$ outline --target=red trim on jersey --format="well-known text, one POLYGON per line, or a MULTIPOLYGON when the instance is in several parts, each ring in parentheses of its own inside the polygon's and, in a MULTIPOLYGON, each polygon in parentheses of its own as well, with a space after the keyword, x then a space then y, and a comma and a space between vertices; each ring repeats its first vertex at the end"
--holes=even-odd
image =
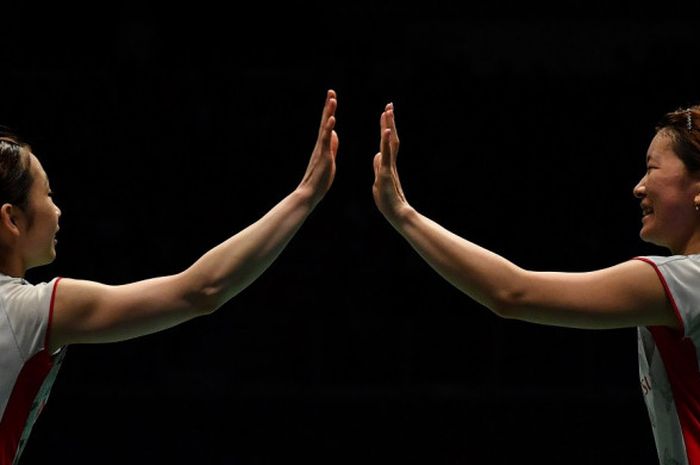
POLYGON ((52 359, 46 350, 42 350, 35 355, 25 363, 18 377, 8 401, 3 417, 0 423, 0 465, 12 465, 30 410, 42 384, 53 364, 52 359))
POLYGON ((49 313, 46 331, 44 342, 44 347, 48 348, 49 344, 48 343, 51 332, 51 328, 54 310, 54 306, 56 293, 58 284, 62 278, 58 277, 54 283, 50 302, 49 313))
POLYGON ((680 331, 663 326, 648 326, 660 354, 671 388, 677 413, 680 423, 688 461, 689 465, 700 465, 700 374, 697 356, 697 350, 693 342, 690 338, 685 337, 685 327, 676 303, 665 278, 653 261, 643 257, 635 257, 653 266, 681 325, 680 331))
POLYGON ((665 278, 659 269, 655 262, 645 257, 634 257, 639 260, 647 263, 651 265, 657 274, 675 313, 675 315, 680 324, 680 328, 681 334, 685 335, 685 326, 684 321, 681 316, 680 312, 677 307, 676 303, 670 291, 669 287, 665 278))

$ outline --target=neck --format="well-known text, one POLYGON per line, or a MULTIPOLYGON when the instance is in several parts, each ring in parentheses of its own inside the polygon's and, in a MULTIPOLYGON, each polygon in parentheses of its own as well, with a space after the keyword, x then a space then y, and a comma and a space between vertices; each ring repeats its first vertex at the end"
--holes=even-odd
POLYGON ((23 262, 19 257, 15 256, 7 256, 0 258, 0 273, 10 276, 15 277, 19 277, 24 278, 26 273, 26 269, 23 262))
POLYGON ((692 236, 684 246, 676 248, 672 248, 671 251, 673 254, 682 255, 700 254, 700 233, 697 233, 692 236))

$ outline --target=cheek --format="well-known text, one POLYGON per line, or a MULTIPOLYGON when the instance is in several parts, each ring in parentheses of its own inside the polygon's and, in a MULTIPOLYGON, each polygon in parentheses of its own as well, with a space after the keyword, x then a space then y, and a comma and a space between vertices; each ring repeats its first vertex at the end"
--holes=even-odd
POLYGON ((51 230, 54 226, 56 222, 56 216, 50 211, 46 209, 44 209, 35 212, 34 223, 34 227, 42 233, 51 230))
POLYGON ((695 211, 694 204, 681 194, 675 196, 663 199, 655 206, 655 212, 662 223, 672 228, 679 230, 687 224, 694 224, 697 212, 695 211))

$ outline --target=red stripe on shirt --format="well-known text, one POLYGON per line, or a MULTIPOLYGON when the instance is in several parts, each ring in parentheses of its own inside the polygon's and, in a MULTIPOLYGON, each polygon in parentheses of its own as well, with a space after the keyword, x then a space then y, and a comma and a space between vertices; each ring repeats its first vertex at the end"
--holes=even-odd
POLYGON ((665 327, 649 327, 662 359, 672 391, 677 412, 680 422, 689 465, 700 465, 700 375, 698 368, 697 350, 691 339, 682 337, 678 331, 665 327))
POLYGON ((57 285, 61 278, 58 278, 54 283, 50 304, 47 328, 45 338, 45 349, 36 354, 25 363, 13 388, 0 424, 0 465, 12 465, 14 460, 25 425, 33 404, 42 385, 53 364, 53 361, 47 350, 57 285))
POLYGON ((54 283, 51 297, 50 304, 48 320, 44 343, 44 347, 47 348, 49 347, 49 338, 51 334, 51 328, 54 310, 54 306, 57 288, 58 288, 58 284, 62 278, 58 277, 54 283))
POLYGON ((33 403, 42 384, 52 365, 52 360, 47 351, 42 350, 31 358, 23 367, 14 386, 2 419, 0 423, 0 465, 11 465, 14 459, 25 424, 33 403))
POLYGON ((670 290, 667 282, 665 278, 654 261, 644 257, 634 257, 639 260, 647 263, 651 265, 657 274, 675 313, 677 319, 680 325, 681 334, 685 334, 685 326, 684 321, 681 316, 680 312, 670 290))

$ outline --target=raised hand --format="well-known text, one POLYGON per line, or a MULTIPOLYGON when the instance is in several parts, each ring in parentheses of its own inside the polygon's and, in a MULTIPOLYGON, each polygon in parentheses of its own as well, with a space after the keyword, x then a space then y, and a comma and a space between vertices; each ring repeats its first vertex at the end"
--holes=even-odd
POLYGON ((255 281, 276 259, 301 227, 317 203, 321 200, 332 184, 335 173, 335 158, 338 146, 338 138, 334 130, 335 123, 336 95, 333 90, 328 90, 316 143, 301 183, 260 218, 205 253, 189 267, 180 273, 135 282, 118 286, 110 286, 95 282, 65 278, 57 288, 52 323, 51 352, 66 344, 120 341, 163 330, 195 317, 213 312, 255 281))
POLYGON ((334 128, 336 120, 335 113, 337 106, 336 94, 334 90, 328 90, 316 143, 311 155, 306 171, 301 182, 298 187, 299 191, 309 194, 313 207, 320 201, 329 189, 334 179, 336 167, 335 162, 339 141, 338 136, 334 128))
POLYGON ((388 103, 380 118, 380 151, 375 155, 373 163, 375 178, 373 186, 373 194, 376 205, 382 214, 392 223, 397 220, 402 212, 410 208, 402 189, 397 169, 396 162, 399 146, 399 140, 395 124, 393 103, 388 103))

